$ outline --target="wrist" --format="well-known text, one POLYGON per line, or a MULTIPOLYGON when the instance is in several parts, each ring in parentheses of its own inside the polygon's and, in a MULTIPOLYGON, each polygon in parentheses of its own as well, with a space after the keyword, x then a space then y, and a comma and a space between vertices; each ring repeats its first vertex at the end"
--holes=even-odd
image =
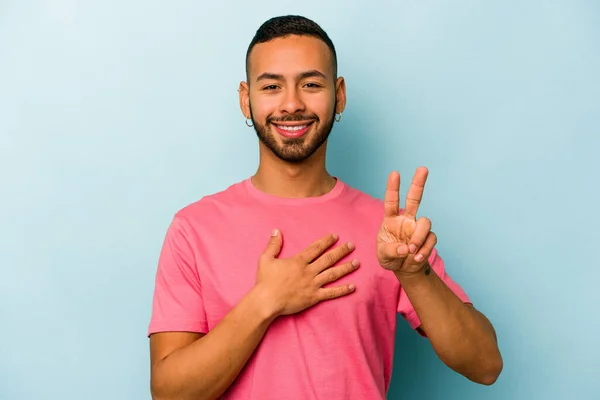
POLYGON ((273 301, 272 297, 268 291, 260 285, 256 285, 250 290, 249 296, 252 300, 252 303, 256 309, 258 314, 262 320, 269 323, 276 319, 281 313, 281 308, 273 301))
POLYGON ((427 278, 431 276, 433 272, 433 270, 428 262, 425 262, 420 268, 407 271, 402 269, 393 271, 398 280, 403 284, 421 280, 427 278))

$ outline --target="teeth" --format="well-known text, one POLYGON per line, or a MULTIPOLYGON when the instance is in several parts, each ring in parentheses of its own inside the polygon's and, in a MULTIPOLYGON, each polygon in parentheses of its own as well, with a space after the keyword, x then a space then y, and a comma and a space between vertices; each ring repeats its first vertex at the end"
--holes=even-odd
POLYGON ((278 128, 290 132, 294 132, 299 131, 307 127, 307 125, 295 126, 279 126, 278 124, 278 128))

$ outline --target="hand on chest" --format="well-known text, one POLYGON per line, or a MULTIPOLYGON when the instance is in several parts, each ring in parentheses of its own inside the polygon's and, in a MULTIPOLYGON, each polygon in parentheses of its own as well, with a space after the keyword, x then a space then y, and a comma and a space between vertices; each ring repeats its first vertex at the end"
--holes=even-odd
POLYGON ((278 259, 282 259, 294 257, 320 238, 333 232, 339 236, 339 240, 332 246, 323 252, 323 256, 329 251, 348 242, 353 242, 354 248, 352 252, 335 263, 334 266, 356 259, 361 263, 358 269, 324 286, 331 287, 352 283, 356 288, 354 292, 346 296, 317 304, 314 308, 305 310, 304 314, 309 315, 317 310, 321 313, 338 313, 340 308, 358 311, 380 309, 395 310, 398 297, 399 285, 393 274, 379 266, 376 251, 376 227, 359 229, 348 224, 339 224, 334 227, 316 227, 321 226, 299 218, 290 218, 290 220, 263 224, 264 228, 241 228, 234 234, 220 239, 228 244, 225 248, 206 249, 205 261, 211 265, 206 270, 209 276, 202 276, 205 305, 214 307, 214 310, 207 308, 207 314, 215 313, 214 317, 226 313, 249 292, 256 282, 257 270, 260 256, 264 252, 271 233, 271 226, 280 226, 283 243, 278 259))

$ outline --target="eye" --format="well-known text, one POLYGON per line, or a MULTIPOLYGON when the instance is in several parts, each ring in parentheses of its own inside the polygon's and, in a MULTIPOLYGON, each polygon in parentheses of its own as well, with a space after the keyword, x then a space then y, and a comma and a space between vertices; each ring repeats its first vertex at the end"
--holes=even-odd
POLYGON ((305 84, 305 87, 313 89, 318 88, 319 88, 322 86, 316 83, 311 83, 313 82, 305 84))
POLYGON ((275 90, 279 87, 276 85, 268 85, 263 88, 264 91, 270 91, 275 90))

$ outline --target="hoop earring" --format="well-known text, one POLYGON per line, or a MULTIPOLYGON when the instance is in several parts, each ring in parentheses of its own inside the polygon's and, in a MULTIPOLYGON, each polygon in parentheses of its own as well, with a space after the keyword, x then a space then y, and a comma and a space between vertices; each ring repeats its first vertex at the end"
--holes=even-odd
POLYGON ((253 123, 251 124, 250 125, 248 121, 252 119, 250 119, 246 118, 245 122, 248 127, 253 127, 253 123))
POLYGON ((336 122, 340 122, 342 118, 342 113, 338 114, 336 114, 335 119, 336 122))

